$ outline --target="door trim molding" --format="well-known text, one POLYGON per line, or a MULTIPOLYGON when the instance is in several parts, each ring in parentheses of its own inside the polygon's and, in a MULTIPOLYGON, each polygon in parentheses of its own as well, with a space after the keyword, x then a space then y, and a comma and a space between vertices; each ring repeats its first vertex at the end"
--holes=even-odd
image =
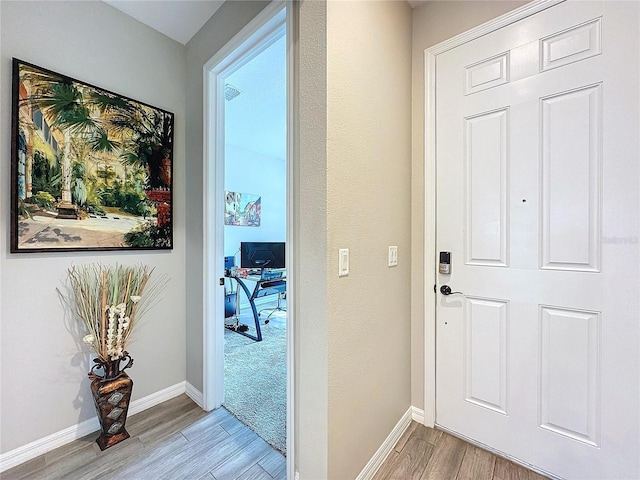
MULTIPOLYGON (((218 102, 224 91, 224 78, 240 65, 250 60, 275 38, 286 32, 287 60, 287 137, 286 182, 287 186, 286 243, 293 246, 295 241, 292 193, 294 163, 298 162, 295 147, 298 129, 293 115, 298 102, 297 83, 293 73, 297 67, 296 47, 294 34, 297 30, 297 17, 294 0, 273 0, 210 59, 203 65, 203 193, 203 256, 204 260, 203 277, 203 384, 201 400, 203 410, 209 411, 221 406, 224 396, 224 305, 218 279, 224 276, 224 242, 223 209, 219 206, 224 205, 224 143, 217 141, 224 133, 224 102, 218 102)), ((287 313, 287 392, 286 407, 287 477, 293 479, 295 468, 295 451, 294 373, 295 359, 294 304, 296 296, 293 273, 295 269, 293 248, 286 248, 286 263, 288 268, 287 297, 288 308, 287 313)))
POLYGON ((436 235, 437 231, 436 214, 436 127, 435 123, 436 113, 436 64, 437 56, 452 49, 561 3, 566 0, 535 0, 521 7, 429 48, 424 50, 425 78, 425 87, 424 96, 425 100, 424 145, 424 180, 425 202, 424 235, 425 240, 424 263, 424 367, 424 424, 433 427, 436 421, 436 329, 435 294, 432 287, 436 284, 436 235), (431 298, 433 302, 427 300, 431 298))
POLYGON ((224 142, 218 140, 224 137, 224 103, 217 100, 223 98, 225 78, 231 73, 262 51, 262 47, 280 33, 285 27, 285 2, 276 0, 266 7, 207 62, 203 65, 203 129, 204 146, 203 187, 204 194, 203 207, 204 292, 203 320, 203 407, 207 411, 217 408, 222 404, 224 397, 224 355, 223 337, 224 307, 221 296, 214 294, 220 291, 218 279, 224 277, 224 234, 223 209, 219 206, 224 205, 224 142))

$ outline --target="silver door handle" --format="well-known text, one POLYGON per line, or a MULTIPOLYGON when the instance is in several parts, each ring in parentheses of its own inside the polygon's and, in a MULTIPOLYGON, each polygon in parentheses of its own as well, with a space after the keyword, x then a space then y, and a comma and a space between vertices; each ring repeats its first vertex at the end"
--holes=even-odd
POLYGON ((454 294, 458 294, 465 295, 461 292, 456 292, 452 291, 450 287, 447 285, 442 285, 440 288, 440 293, 446 296, 454 294))

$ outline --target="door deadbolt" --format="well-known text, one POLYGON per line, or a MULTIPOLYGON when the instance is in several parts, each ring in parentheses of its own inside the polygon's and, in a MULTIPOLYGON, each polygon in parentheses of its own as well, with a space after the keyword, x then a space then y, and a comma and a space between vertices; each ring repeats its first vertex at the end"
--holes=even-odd
POLYGON ((451 274, 451 252, 445 251, 441 251, 439 255, 439 266, 438 270, 440 274, 451 274))

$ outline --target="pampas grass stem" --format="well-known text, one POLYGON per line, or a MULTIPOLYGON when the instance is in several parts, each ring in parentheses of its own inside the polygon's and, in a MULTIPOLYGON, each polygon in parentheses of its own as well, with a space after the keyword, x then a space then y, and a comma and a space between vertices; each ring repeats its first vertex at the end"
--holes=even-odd
POLYGON ((71 267, 68 272, 73 298, 71 305, 77 317, 84 323, 87 333, 93 335, 93 346, 97 354, 103 361, 118 359, 109 357, 107 341, 108 331, 107 316, 111 308, 124 304, 124 315, 129 317, 128 326, 122 333, 122 339, 118 345, 125 352, 127 343, 138 319, 157 303, 161 293, 168 283, 168 278, 165 274, 150 281, 151 275, 154 269, 144 265, 130 266, 104 266, 97 264, 84 265, 86 266, 71 267))

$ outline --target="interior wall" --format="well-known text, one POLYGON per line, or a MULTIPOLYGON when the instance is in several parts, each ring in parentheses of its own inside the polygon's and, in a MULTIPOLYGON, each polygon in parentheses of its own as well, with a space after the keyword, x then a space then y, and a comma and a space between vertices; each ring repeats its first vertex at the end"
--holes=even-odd
POLYGON ((411 7, 405 2, 390 1, 370 2, 330 2, 328 6, 327 61, 327 124, 328 286, 329 372, 329 478, 355 478, 371 458, 410 406, 410 302, 411 242, 411 7), (350 248, 350 271, 348 276, 338 277, 338 252, 340 248, 350 248), (388 247, 392 245, 398 246, 398 266, 388 267, 388 247))
POLYGON ((294 113, 294 149, 298 154, 293 160, 292 208, 293 212, 293 254, 296 261, 293 269, 288 269, 288 282, 293 282, 296 295, 288 297, 288 308, 293 305, 295 324, 293 330, 295 338, 295 455, 294 462, 302 480, 328 478, 328 362, 327 310, 328 306, 327 281, 328 276, 327 195, 327 9, 325 0, 294 2, 296 22, 294 31, 286 32, 292 39, 297 68, 292 74, 297 81, 294 86, 298 107, 294 113))
POLYGON ((203 66, 270 2, 266 1, 253 1, 249 0, 240 2, 225 2, 216 13, 186 45, 186 159, 186 227, 189 234, 186 240, 186 285, 187 297, 186 320, 187 355, 186 362, 186 380, 201 393, 203 388, 203 306, 204 300, 203 283, 204 267, 203 248, 203 141, 203 66))
MULTIPOLYGON (((226 144, 225 153, 225 190, 261 196, 261 220, 260 227, 224 225, 224 256, 234 256, 240 248, 240 242, 247 241, 276 241, 281 242, 286 240, 286 164, 284 160, 257 153, 234 145, 226 144)), ((239 254, 236 258, 236 264, 239 265, 240 259, 239 254)))
POLYGON ((82 334, 75 333, 77 322, 67 322, 55 288, 63 285, 68 267, 91 262, 131 264, 142 262, 156 268, 157 274, 167 274, 171 280, 159 303, 140 323, 129 348, 136 365, 128 371, 134 381, 133 400, 147 396, 185 380, 185 261, 185 120, 184 91, 185 72, 184 47, 102 2, 88 1, 1 1, 0 91, 0 167, 3 197, 0 227, 0 284, 3 296, 0 308, 1 421, 0 452, 5 453, 96 416, 89 386, 90 348, 81 343, 82 334), (167 110, 175 113, 174 156, 174 248, 170 251, 146 252, 106 252, 9 254, 10 210, 7 200, 10 188, 11 62, 12 56, 167 110))
MULTIPOLYGON (((424 94, 425 83, 424 68, 424 50, 506 13, 527 3, 523 1, 499 0, 501 1, 434 1, 428 2, 413 10, 412 71, 412 91, 413 95, 412 134, 411 189, 412 193, 411 222, 413 226, 411 234, 411 257, 412 261, 411 286, 411 405, 424 410, 424 356, 425 350, 424 337, 425 285, 424 257, 425 243, 424 234, 425 230, 424 139, 424 117, 425 113, 424 94)), ((426 308, 435 308, 433 297, 427 297, 426 308)), ((428 226, 428 232, 434 232, 434 226, 428 226)))

